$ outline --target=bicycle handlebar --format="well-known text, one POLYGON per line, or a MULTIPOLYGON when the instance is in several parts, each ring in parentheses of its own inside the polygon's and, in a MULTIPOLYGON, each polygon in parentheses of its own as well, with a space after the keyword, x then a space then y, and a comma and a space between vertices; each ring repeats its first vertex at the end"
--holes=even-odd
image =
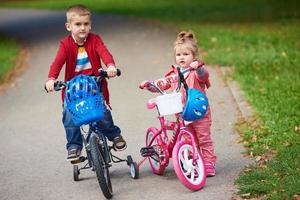
MULTIPOLYGON (((183 74, 189 71, 191 71, 195 70, 194 68, 190 67, 189 67, 185 69, 181 72, 180 70, 180 66, 178 65, 173 65, 176 67, 178 75, 178 84, 176 90, 177 93, 181 87, 181 83, 183 83, 184 87, 186 90, 187 92, 188 86, 186 82, 183 74)), ((164 94, 164 92, 156 85, 152 82, 148 82, 147 86, 146 84, 145 87, 145 88, 149 88, 149 86, 154 87, 159 93, 164 94)), ((140 88, 143 89, 144 89, 144 88, 140 88)))
MULTIPOLYGON (((107 75, 107 71, 106 71, 101 68, 100 70, 99 68, 99 76, 95 76, 95 80, 96 82, 100 82, 102 79, 102 78, 106 77, 104 78, 109 78, 108 73, 107 75)), ((66 82, 62 81, 56 81, 54 84, 54 89, 55 91, 59 91, 63 89, 65 86, 66 88, 66 82)), ((117 76, 120 76, 121 74, 121 70, 119 69, 117 69, 117 76)), ((45 84, 44 88, 48 94, 48 91, 46 87, 46 86, 45 84)))

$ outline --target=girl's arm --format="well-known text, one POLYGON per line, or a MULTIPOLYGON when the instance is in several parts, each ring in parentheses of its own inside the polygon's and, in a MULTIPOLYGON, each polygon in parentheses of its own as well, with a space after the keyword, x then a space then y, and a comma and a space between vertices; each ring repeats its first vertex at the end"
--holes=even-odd
POLYGON ((204 63, 200 62, 198 62, 198 69, 197 67, 196 72, 198 76, 198 80, 201 82, 205 83, 206 87, 209 88, 211 84, 210 83, 209 78, 209 74, 206 68, 205 67, 204 63))
POLYGON ((154 81, 152 81, 146 80, 141 83, 139 87, 142 89, 144 89, 144 88, 150 91, 151 92, 160 92, 155 87, 150 84, 152 84, 159 88, 159 89, 163 91, 167 90, 171 87, 171 83, 173 83, 177 82, 177 76, 174 74, 170 74, 163 78, 158 79, 154 81))

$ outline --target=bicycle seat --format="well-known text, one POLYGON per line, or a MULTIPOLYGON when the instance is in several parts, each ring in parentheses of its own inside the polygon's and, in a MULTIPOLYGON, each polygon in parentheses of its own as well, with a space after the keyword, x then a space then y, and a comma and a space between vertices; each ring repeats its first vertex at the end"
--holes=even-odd
POLYGON ((149 99, 147 103, 147 107, 148 109, 152 109, 156 107, 156 100, 154 99, 149 99))

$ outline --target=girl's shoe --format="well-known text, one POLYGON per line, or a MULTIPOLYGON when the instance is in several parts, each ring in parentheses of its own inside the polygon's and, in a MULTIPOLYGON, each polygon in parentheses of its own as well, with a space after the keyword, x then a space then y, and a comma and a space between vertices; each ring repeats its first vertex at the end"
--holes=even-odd
POLYGON ((205 164, 206 174, 207 177, 211 177, 215 176, 216 171, 215 170, 215 164, 210 163, 206 163, 208 164, 205 164))

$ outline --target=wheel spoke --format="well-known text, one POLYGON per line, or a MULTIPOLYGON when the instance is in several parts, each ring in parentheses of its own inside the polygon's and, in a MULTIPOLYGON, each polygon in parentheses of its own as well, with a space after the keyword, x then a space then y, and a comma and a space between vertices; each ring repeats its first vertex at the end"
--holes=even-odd
POLYGON ((194 168, 191 173, 191 178, 189 178, 193 181, 195 177, 195 175, 194 168))
POLYGON ((152 169, 155 174, 163 174, 164 171, 169 158, 165 156, 163 151, 163 147, 159 145, 159 142, 160 136, 158 136, 154 138, 153 137, 158 133, 158 130, 155 128, 149 128, 147 131, 146 140, 146 144, 148 147, 152 146, 155 151, 154 155, 153 155, 150 157, 149 158, 150 165, 152 169), (152 143, 150 145, 150 143, 152 139, 153 139, 152 143), (165 164, 162 164, 163 163, 165 164))

